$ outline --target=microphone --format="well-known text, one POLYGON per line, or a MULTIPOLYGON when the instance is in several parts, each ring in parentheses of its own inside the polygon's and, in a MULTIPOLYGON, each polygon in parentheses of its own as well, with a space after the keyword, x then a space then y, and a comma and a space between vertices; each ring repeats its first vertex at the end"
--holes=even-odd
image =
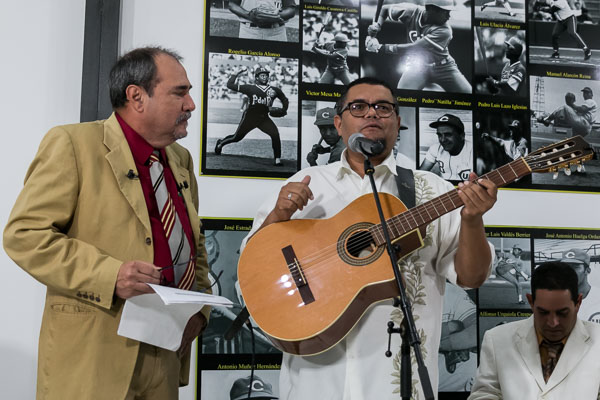
POLYGON ((348 148, 352 151, 363 154, 367 158, 379 155, 385 150, 385 142, 381 140, 374 141, 365 137, 362 133, 354 133, 349 137, 348 144, 348 148))
POLYGON ((249 313, 246 307, 244 307, 237 316, 231 325, 228 329, 224 334, 224 338, 227 340, 232 340, 235 335, 242 327, 245 323, 249 323, 248 318, 249 320, 249 313))
POLYGON ((139 177, 139 175, 135 174, 133 170, 131 169, 127 172, 126 177, 132 180, 134 179, 138 179, 139 177))

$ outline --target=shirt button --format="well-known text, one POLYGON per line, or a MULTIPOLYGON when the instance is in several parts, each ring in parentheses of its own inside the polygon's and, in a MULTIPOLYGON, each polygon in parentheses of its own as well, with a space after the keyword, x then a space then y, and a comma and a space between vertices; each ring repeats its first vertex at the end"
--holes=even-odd
POLYGON ((148 237, 145 239, 145 243, 148 245, 151 245, 152 241, 150 237, 148 237))

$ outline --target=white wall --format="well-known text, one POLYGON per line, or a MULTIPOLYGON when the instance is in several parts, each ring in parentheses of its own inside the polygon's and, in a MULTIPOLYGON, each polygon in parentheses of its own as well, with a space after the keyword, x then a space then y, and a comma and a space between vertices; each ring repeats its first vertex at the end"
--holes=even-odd
MULTIPOLYGON (((0 201, 0 227, 4 227, 13 204, 22 184, 25 172, 35 153, 42 137, 48 129, 54 125, 78 121, 81 89, 84 19, 84 2, 80 0, 25 0, 21 1, 3 1, 0 7, 0 39, 2 54, 0 73, 2 79, 0 95, 0 112, 3 123, 4 150, 0 162, 3 189, 0 201)), ((33 399, 35 394, 37 351, 37 342, 45 293, 45 288, 16 266, 1 249, 0 254, 0 303, 2 307, 0 337, 0 397, 7 399, 33 399)))
MULTIPOLYGON (((43 134, 54 125, 79 121, 84 22, 84 0, 23 0, 18 1, 3 1, 0 7, 0 37, 3 59, 0 68, 2 79, 0 101, 6 148, 0 160, 4 188, 0 204, 0 228, 4 226, 15 199, 21 187, 26 168, 32 159, 43 134)), ((198 106, 189 126, 190 136, 181 142, 193 153, 195 165, 199 165, 202 72, 204 25, 204 2, 196 0, 123 0, 121 29, 121 52, 143 45, 156 44, 175 49, 183 55, 190 80, 195 87, 191 92, 198 106)), ((21 270, 0 249, 0 301, 2 305, 0 337, 0 397, 10 399, 34 399, 38 335, 45 289, 21 270)), ((600 215, 597 211, 598 195, 504 190, 500 192, 497 206, 486 215, 486 224, 600 228, 600 215)), ((267 192, 277 190, 280 181, 266 180, 200 177, 200 215, 219 217, 251 217, 267 192)), ((194 384, 180 391, 182 400, 194 399, 194 384)))

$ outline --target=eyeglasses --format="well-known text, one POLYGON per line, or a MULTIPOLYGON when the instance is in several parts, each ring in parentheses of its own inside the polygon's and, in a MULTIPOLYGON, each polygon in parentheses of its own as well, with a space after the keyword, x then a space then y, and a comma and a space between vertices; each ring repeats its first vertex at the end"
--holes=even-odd
POLYGON ((172 270, 182 268, 184 269, 188 267, 186 266, 195 258, 191 258, 186 261, 178 263, 174 265, 171 265, 163 267, 159 269, 160 275, 160 285, 163 286, 172 287, 176 287, 176 283, 165 275, 165 271, 170 269, 172 270))
POLYGON ((374 109, 377 116, 382 118, 386 118, 391 116, 396 110, 396 105, 392 103, 388 102, 380 102, 372 104, 362 101, 355 101, 347 104, 346 107, 341 110, 339 114, 341 115, 344 111, 348 110, 352 116, 357 117, 363 117, 368 114, 371 107, 374 109))

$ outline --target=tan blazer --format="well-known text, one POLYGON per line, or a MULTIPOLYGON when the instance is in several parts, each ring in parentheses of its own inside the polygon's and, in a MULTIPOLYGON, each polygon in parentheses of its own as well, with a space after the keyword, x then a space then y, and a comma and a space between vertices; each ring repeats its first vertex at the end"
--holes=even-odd
MULTIPOLYGON (((7 253, 18 265, 47 287, 47 291, 39 342, 37 397, 41 399, 123 399, 128 389, 137 357, 139 342, 118 336, 117 330, 124 301, 113 296, 118 269, 123 262, 136 259, 152 262, 154 254, 150 222, 141 185, 138 179, 128 179, 127 174, 130 169, 137 173, 132 153, 114 114, 108 120, 54 127, 44 138, 25 178, 25 185, 16 202, 4 232, 4 246, 7 253)), ((178 184, 189 182, 189 189, 182 190, 196 243, 198 258, 196 275, 199 288, 209 287, 207 259, 197 211, 198 205, 197 185, 190 153, 176 143, 165 148, 170 167, 178 184)), ((180 384, 187 384, 189 377, 189 354, 182 361, 180 384)), ((209 310, 205 308, 203 312, 207 318, 209 310)))

